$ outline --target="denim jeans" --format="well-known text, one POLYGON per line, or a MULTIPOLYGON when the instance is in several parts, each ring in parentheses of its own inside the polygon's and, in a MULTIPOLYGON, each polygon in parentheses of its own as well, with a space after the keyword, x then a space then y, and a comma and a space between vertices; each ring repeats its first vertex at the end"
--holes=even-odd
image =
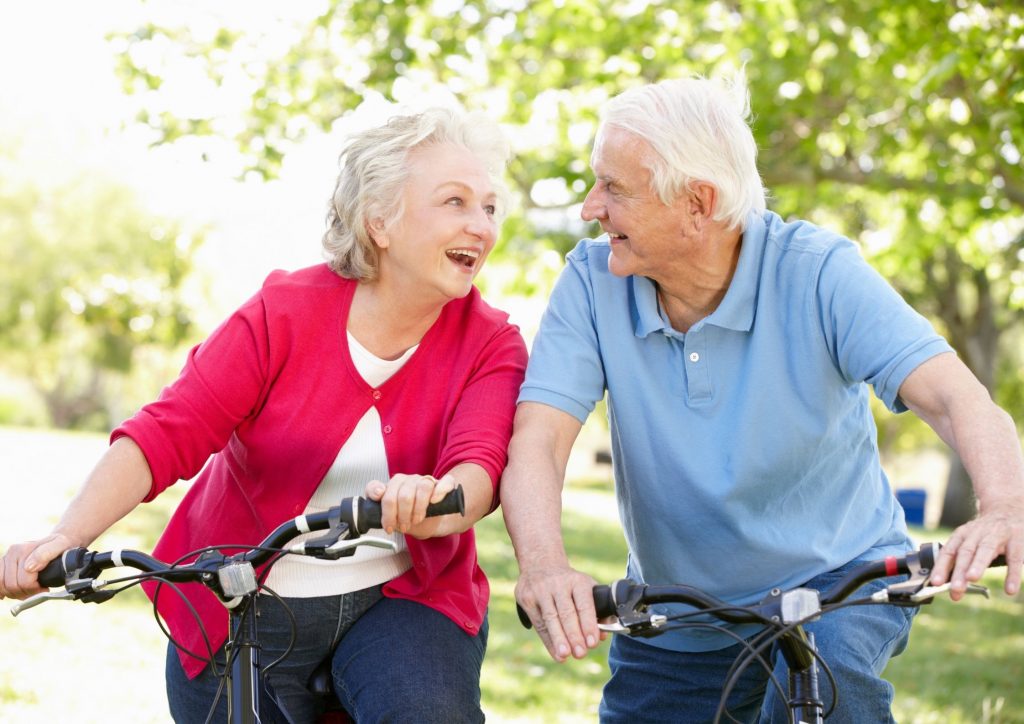
MULTIPOLYGON (((730 666, 743 651, 740 644, 712 652, 679 652, 663 649, 623 636, 615 636, 608 655, 611 676, 604 689, 599 711, 601 722, 608 724, 623 722, 711 722, 714 718, 730 666)), ((828 720, 830 724, 859 724, 894 721, 890 712, 894 689, 880 676, 890 658, 904 651, 915 609, 871 605, 849 607, 828 613, 804 628, 814 634, 818 651, 835 676, 840 695, 837 708, 828 720)), ((763 668, 755 663, 745 669, 727 704, 729 713, 740 722, 788 722, 786 706, 763 668)), ((811 580, 806 586, 822 590, 839 579, 856 562, 811 580)), ((786 692, 789 674, 779 651, 772 650, 773 673, 786 692)), ((827 712, 834 698, 824 672, 820 672, 819 689, 827 712)), ((891 578, 867 584, 853 595, 859 599, 899 579, 891 578)))
MULTIPOLYGON (((267 673, 265 685, 260 685, 262 721, 303 724, 317 720, 320 703, 306 688, 312 673, 323 661, 331 660, 335 692, 347 712, 356 722, 482 722, 479 682, 487 635, 486 619, 478 636, 470 636, 444 615, 418 603, 381 596, 380 586, 341 596, 285 599, 296 619, 298 638, 288 656, 267 673)), ((206 722, 220 682, 209 666, 191 682, 184 674, 176 651, 169 645, 167 661, 167 690, 171 715, 179 723, 206 722)), ((292 626, 279 603, 261 595, 258 604, 258 621, 262 666, 272 663, 287 648, 292 626)), ((227 721, 226 692, 221 695, 211 722, 227 721)), ((217 656, 223 662, 223 649, 217 656)))

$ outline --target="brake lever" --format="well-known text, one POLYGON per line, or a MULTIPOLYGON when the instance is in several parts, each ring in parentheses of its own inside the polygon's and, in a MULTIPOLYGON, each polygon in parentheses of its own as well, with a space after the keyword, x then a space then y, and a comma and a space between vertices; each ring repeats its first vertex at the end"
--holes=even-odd
MULTIPOLYGON (((894 597, 890 597, 888 588, 875 593, 871 597, 872 601, 883 602, 895 601, 900 602, 923 603, 929 602, 937 595, 948 592, 951 588, 952 583, 948 582, 938 586, 924 586, 917 591, 909 594, 901 593, 894 597)), ((984 596, 987 600, 990 596, 988 587, 980 584, 968 583, 965 593, 969 595, 973 594, 984 596)))
POLYGON ((331 560, 349 556, 354 553, 354 549, 360 546, 367 546, 389 550, 394 553, 397 549, 397 545, 393 540, 379 538, 372 536, 364 536, 349 538, 342 538, 327 545, 323 545, 329 540, 326 536, 315 542, 308 541, 297 544, 289 548, 290 552, 331 560))
POLYGON ((58 591, 45 591, 13 604, 10 608, 11 615, 16 617, 22 612, 50 600, 73 600, 76 595, 63 589, 58 591))
POLYGON ((325 549, 325 557, 340 557, 348 555, 356 548, 360 546, 366 546, 377 548, 386 549, 394 553, 397 549, 397 544, 392 540, 379 538, 372 536, 362 536, 358 538, 341 540, 325 549))
MULTIPOLYGON (((930 599, 939 594, 944 593, 949 591, 952 583, 948 582, 938 586, 927 586, 909 597, 912 602, 919 602, 930 599)), ((972 594, 981 595, 988 599, 989 597, 989 589, 984 585, 972 583, 968 583, 965 593, 969 595, 972 594)))
POLYGON ((635 612, 632 616, 627 619, 618 618, 612 623, 598 623, 598 629, 611 633, 622 633, 637 636, 648 637, 656 634, 651 630, 659 628, 667 622, 667 616, 660 614, 653 614, 647 615, 635 612))

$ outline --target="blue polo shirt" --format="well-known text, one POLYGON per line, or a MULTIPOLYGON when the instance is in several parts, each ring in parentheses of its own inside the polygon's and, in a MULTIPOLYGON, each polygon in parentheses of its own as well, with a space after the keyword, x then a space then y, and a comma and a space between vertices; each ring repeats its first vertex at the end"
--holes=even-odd
MULTIPOLYGON (((894 413, 906 410, 896 393, 908 374, 925 360, 952 349, 863 259, 853 242, 806 222, 787 223, 768 211, 748 220, 734 277, 720 307, 685 333, 674 330, 658 302, 654 283, 645 277, 617 277, 608 272, 608 238, 583 239, 567 257, 536 336, 519 402, 540 402, 565 411, 583 422, 607 390, 613 466, 619 511, 629 549, 628 576, 650 583, 687 583, 742 605, 760 601, 773 586, 793 587, 858 558, 904 552, 909 544, 903 516, 881 467, 866 383, 894 413)), ((734 642, 723 635, 704 631, 680 631, 644 641, 665 648, 694 651, 722 648, 734 642)))

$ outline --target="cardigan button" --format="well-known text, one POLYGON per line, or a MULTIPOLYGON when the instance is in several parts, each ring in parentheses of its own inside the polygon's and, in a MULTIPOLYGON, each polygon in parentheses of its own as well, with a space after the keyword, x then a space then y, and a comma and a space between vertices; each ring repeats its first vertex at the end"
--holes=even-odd
POLYGON ((386 424, 383 428, 383 432, 386 434, 390 434, 392 431, 392 426, 386 424))
POLYGON ((372 393, 372 398, 375 400, 380 400, 382 396, 382 393, 378 390, 373 390, 372 393))

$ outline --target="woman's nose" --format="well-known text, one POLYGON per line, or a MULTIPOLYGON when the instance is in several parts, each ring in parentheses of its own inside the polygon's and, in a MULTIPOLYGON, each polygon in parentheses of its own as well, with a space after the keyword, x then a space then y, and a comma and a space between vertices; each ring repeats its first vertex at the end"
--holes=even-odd
POLYGON ((473 213, 467 221, 467 232, 473 235, 486 240, 493 240, 496 235, 496 222, 493 216, 487 213, 484 209, 480 209, 475 213, 473 213))

